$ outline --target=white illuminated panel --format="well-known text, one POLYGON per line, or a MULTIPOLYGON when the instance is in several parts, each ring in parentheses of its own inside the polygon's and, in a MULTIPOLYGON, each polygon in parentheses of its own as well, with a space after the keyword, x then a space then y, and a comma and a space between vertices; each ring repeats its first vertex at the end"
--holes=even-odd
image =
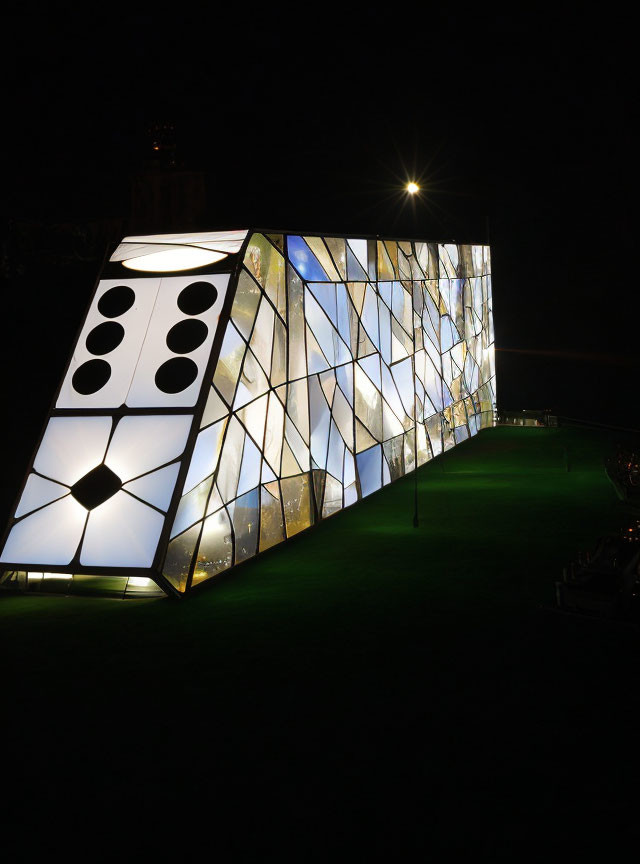
POLYGON ((115 408, 124 403, 133 376, 160 285, 160 278, 101 280, 76 346, 56 404, 56 408, 115 408))
POLYGON ((111 417, 89 417, 55 417, 50 419, 35 459, 34 466, 36 471, 52 479, 71 486, 94 467, 102 462, 107 446, 112 425, 111 417))
POLYGON ((115 431, 104 463, 124 482, 159 467, 181 455, 185 447, 192 419, 191 415, 151 415, 147 416, 126 416, 121 419, 115 431))
POLYGON ((69 493, 69 488, 51 481, 32 473, 28 478, 27 482, 16 511, 16 517, 20 517, 30 512, 64 496, 69 493))
POLYGON ((64 566, 70 563, 77 549, 87 517, 87 511, 70 496, 67 496, 28 516, 15 524, 10 533, 2 553, 0 560, 15 562, 20 561, 26 564, 43 564, 53 566, 64 566))
POLYGON ((129 407, 192 407, 196 403, 226 293, 229 274, 163 278, 155 307, 126 403, 129 407))
POLYGON ((125 267, 132 270, 146 272, 160 272, 164 273, 194 269, 215 263, 227 257, 227 253, 186 246, 184 247, 170 247, 163 250, 121 261, 125 267))
POLYGON ((126 567, 151 567, 164 520, 161 514, 121 491, 90 513, 80 558, 81 565, 89 566, 126 567))
POLYGON ((192 247, 217 251, 227 254, 238 254, 247 235, 247 230, 234 230, 236 231, 201 232, 182 234, 168 234, 125 237, 110 258, 112 262, 123 262, 132 259, 155 255, 160 252, 173 250, 177 247, 192 247))

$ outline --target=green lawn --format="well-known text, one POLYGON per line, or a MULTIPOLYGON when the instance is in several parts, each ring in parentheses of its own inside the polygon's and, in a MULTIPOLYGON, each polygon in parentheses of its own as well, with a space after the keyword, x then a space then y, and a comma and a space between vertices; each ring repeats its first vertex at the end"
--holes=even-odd
POLYGON ((413 529, 413 476, 408 477, 181 601, 13 596, 0 596, 6 787, 17 790, 12 804, 35 795, 44 813, 63 811, 72 824, 128 819, 133 812, 148 824, 207 821, 220 832, 242 811, 249 835, 269 837, 279 821, 265 814, 285 815, 303 844, 299 860, 317 859, 329 823, 336 843, 347 834, 382 843, 431 841, 437 849, 516 853, 528 831, 564 833, 586 816, 591 831, 635 832, 635 813, 627 789, 637 773, 638 631, 631 625, 568 616, 550 611, 563 564, 630 518, 604 473, 603 458, 615 439, 606 433, 566 429, 498 428, 484 432, 419 470, 420 529, 413 529))

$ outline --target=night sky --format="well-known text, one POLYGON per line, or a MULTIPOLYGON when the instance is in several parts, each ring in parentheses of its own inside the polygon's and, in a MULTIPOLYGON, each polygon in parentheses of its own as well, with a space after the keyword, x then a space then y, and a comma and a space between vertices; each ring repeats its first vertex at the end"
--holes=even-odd
MULTIPOLYGON (((317 5, 290 17, 267 6, 257 12, 244 7, 224 18, 94 15, 84 18, 14 14, 8 34, 17 50, 2 57, 4 87, 3 194, 4 394, 15 439, 25 450, 15 478, 22 474, 61 375, 107 247, 134 226, 131 220, 131 179, 147 170, 151 144, 146 130, 153 121, 174 123, 178 168, 203 172, 207 194, 201 229, 248 227, 383 234, 435 240, 492 241, 494 308, 498 353, 498 400, 503 408, 550 408, 563 415, 638 427, 636 328, 640 309, 631 260, 631 53, 623 21, 580 13, 568 18, 552 13, 465 14, 421 7, 420 15, 393 9, 346 18, 344 13, 317 5), (98 239, 69 251, 69 234, 99 224, 98 239), (406 181, 417 177, 424 191, 414 209, 401 192, 406 181)), ((166 230, 181 230, 180 216, 166 230)))
MULTIPOLYGON (((636 153, 632 151, 633 108, 636 104, 636 31, 613 5, 575 5, 571 15, 556 5, 494 15, 484 3, 468 14, 460 4, 369 4, 361 10, 316 4, 248 6, 237 2, 204 17, 197 5, 149 6, 146 15, 123 13, 105 3, 3 14, 0 241, 3 341, 2 397, 5 444, 0 496, 0 524, 5 525, 63 373, 105 256, 124 234, 191 229, 189 213, 176 212, 163 227, 142 224, 132 205, 132 189, 156 170, 201 177, 206 191, 197 225, 202 229, 250 228, 415 237, 426 241, 491 242, 499 408, 548 408, 563 416, 640 430, 638 331, 640 311, 631 229, 636 153), (148 130, 156 122, 175 126, 175 167, 157 167, 148 130), (413 206, 402 188, 417 179, 423 191, 413 206)), ((110 650, 120 637, 112 621, 86 636, 104 643, 65 670, 47 658, 47 635, 45 606, 30 619, 33 648, 18 656, 11 644, 2 655, 11 680, 25 679, 5 700, 4 758, 23 785, 6 782, 5 811, 17 806, 26 823, 6 829, 22 846, 39 833, 68 852, 86 817, 100 825, 83 849, 84 860, 99 859, 107 841, 136 827, 144 833, 144 846, 120 845, 118 859, 149 858, 148 842, 164 843, 172 830, 189 839, 202 824, 208 836, 198 854, 219 859, 226 809, 193 817, 214 792, 239 822, 238 839, 260 833, 250 811, 257 788, 264 823, 282 800, 298 801, 273 819, 283 834, 295 833, 297 811, 308 820, 310 842, 332 837, 335 823, 370 819, 360 797, 359 754, 366 752, 367 791, 380 829, 418 791, 394 838, 394 861, 405 840, 452 808, 450 841, 466 832, 475 844, 474 816, 498 833, 512 810, 495 808, 492 794, 502 777, 515 778, 497 797, 523 813, 522 848, 538 840, 550 854, 549 825, 553 818, 571 835, 571 856, 606 834, 606 861, 620 842, 618 777, 633 776, 638 684, 630 676, 634 651, 621 660, 611 623, 544 619, 566 653, 535 665, 530 634, 542 634, 532 592, 507 625, 510 591, 492 598, 471 571, 479 606, 469 605, 455 579, 439 614, 453 623, 434 656, 408 646, 398 675, 384 652, 390 633, 366 594, 332 607, 307 639, 323 666, 322 677, 294 643, 284 648, 282 666, 253 693, 242 675, 226 683, 219 709, 200 712, 206 689, 150 690, 136 663, 122 668, 122 691, 101 690, 119 653, 110 650), (278 798, 289 777, 270 753, 251 761, 271 734, 297 759, 316 748, 320 777, 334 777, 316 789, 314 773, 278 798), (426 743, 449 762, 430 803, 415 765, 426 743), (347 622, 357 601, 380 629, 375 652, 347 622), (339 666, 347 705, 393 676, 392 703, 383 688, 350 715, 327 672, 339 666), (489 633, 481 611, 492 603, 499 625, 477 652, 473 634, 489 633), (46 673, 62 681, 58 705, 36 689, 46 673), (224 720, 248 705, 239 728, 227 737, 224 720), (430 663, 435 689, 422 688, 421 663, 430 663), (521 774, 512 754, 521 752, 532 770, 521 774), (184 794, 172 777, 197 778, 184 794), (286 701, 271 705, 270 679, 286 701), (229 764, 214 760, 231 740, 229 764), (257 740, 241 740, 244 729, 259 729, 257 740), (467 642, 454 640, 469 619, 467 642), (230 781, 237 748, 241 772, 230 781), (548 705, 533 702, 537 692, 548 694, 548 705), (308 724, 319 738, 302 742, 308 724), (402 681, 420 682, 415 695, 402 681), (295 676, 304 679, 300 703, 295 676)), ((509 578, 525 592, 529 577, 518 560, 536 540, 536 525, 526 525, 500 551, 514 559, 509 578)), ((247 663, 249 683, 276 661, 252 653, 270 627, 259 623, 246 651, 231 644, 232 670, 247 663)), ((169 652, 202 663, 197 640, 183 620, 160 633, 169 652)), ((637 798, 631 789, 622 817, 633 825, 638 849, 637 798)), ((147 652, 154 675, 158 683, 163 658, 147 652)), ((480 559, 492 550, 484 540, 475 550, 480 559)), ((415 628, 421 609, 406 611, 415 628)), ((261 860, 282 854, 265 846, 261 860)), ((458 531, 453 519, 442 544, 458 531)), ((548 585, 560 574, 549 568, 548 585)), ((82 616, 75 604, 65 614, 82 616)))

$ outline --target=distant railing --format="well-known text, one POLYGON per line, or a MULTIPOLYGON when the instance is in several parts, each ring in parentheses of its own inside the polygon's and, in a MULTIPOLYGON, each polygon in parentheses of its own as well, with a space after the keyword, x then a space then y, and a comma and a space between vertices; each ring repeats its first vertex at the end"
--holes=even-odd
POLYGON ((539 410, 528 410, 498 410, 497 415, 497 425, 519 426, 542 427, 554 427, 558 425, 558 417, 552 413, 549 409, 539 410))

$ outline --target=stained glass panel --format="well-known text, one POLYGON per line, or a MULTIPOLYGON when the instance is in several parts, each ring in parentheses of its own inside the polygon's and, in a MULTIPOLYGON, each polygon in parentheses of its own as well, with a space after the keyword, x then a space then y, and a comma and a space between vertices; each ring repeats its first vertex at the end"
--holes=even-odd
MULTIPOLYGON (((222 234, 229 266, 199 277, 108 278, 99 283, 74 356, 30 471, 2 549, 2 560, 24 577, 14 583, 48 588, 66 566, 149 569, 149 575, 180 593, 360 500, 492 424, 496 387, 489 248, 363 237, 339 237, 263 232, 222 234), (163 553, 162 577, 150 568, 163 553), (106 350, 113 364, 92 355, 106 350)), ((163 245, 159 238, 129 238, 108 266, 117 268, 128 247, 142 260, 163 245)), ((117 591, 142 576, 120 576, 117 591)), ((86 571, 85 581, 99 578, 86 571)))

